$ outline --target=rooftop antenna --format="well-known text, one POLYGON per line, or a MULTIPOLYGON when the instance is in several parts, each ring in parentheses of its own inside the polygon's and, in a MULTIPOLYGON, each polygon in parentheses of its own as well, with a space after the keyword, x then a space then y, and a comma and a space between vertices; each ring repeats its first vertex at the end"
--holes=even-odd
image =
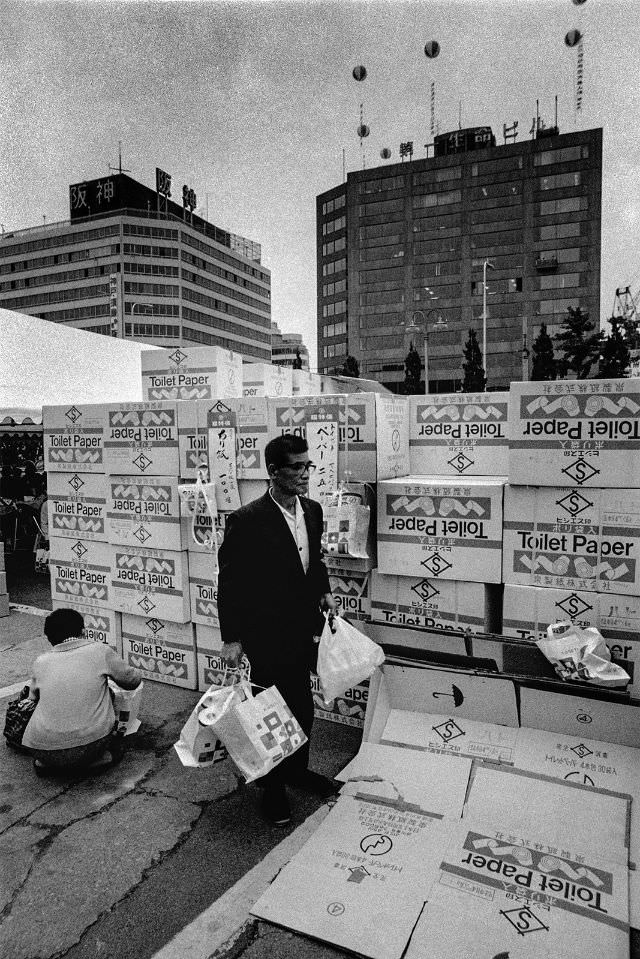
POLYGON ((118 168, 113 167, 109 164, 108 168, 110 172, 118 172, 119 174, 126 173, 131 171, 127 169, 123 169, 122 164, 122 141, 119 139, 118 144, 119 161, 118 168))
POLYGON ((342 149, 342 165, 343 183, 346 182, 346 152, 344 146, 342 149))
POLYGON ((558 129, 558 96, 556 93, 555 98, 555 120, 554 125, 557 131, 558 129))
POLYGON ((462 128, 462 102, 460 99, 459 104, 459 130, 463 129, 462 128))

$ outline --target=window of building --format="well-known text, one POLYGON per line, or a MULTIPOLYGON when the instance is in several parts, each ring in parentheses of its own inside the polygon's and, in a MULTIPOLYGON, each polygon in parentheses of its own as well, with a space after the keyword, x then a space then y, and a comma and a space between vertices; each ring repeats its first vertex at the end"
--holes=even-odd
POLYGON ((359 206, 359 213, 360 217, 373 216, 391 212, 401 212, 404 208, 404 198, 400 198, 380 201, 371 201, 365 204, 361 203, 359 206))
POLYGON ((344 300, 333 303, 324 304, 322 308, 322 314, 324 318, 342 314, 346 312, 346 301, 344 300))
POLYGON ((550 314, 565 313, 569 307, 576 309, 580 304, 579 298, 567 298, 565 299, 559 299, 541 300, 539 304, 539 308, 538 312, 545 315, 550 314))
POLYGON ((495 223, 499 224, 508 220, 521 220, 523 217, 523 206, 519 204, 511 207, 499 206, 487 209, 476 209, 471 212, 470 221, 471 225, 495 223))
POLYGON ((471 176, 476 177, 492 176, 497 173, 523 169, 523 157, 520 155, 514 155, 496 160, 490 160, 479 162, 474 162, 471 167, 471 176))
POLYGON ((571 287, 575 287, 580 285, 580 274, 576 273, 570 273, 566 274, 554 274, 540 277, 540 290, 553 289, 559 289, 571 287))
POLYGON ((434 170, 433 168, 413 175, 413 186, 419 186, 429 184, 436 182, 440 183, 448 181, 459 180, 462 176, 462 170, 461 166, 452 166, 448 167, 441 167, 434 170))
POLYGON ((345 335, 347 331, 347 325, 346 321, 340 321, 342 322, 327 324, 322 330, 322 335, 326 338, 331 338, 337 336, 345 335))
POLYGON ((324 243, 322 249, 322 255, 326 256, 346 249, 346 237, 342 236, 334 240, 324 243))
POLYGON ((567 187, 580 186, 582 182, 582 175, 580 171, 576 172, 556 174, 540 178, 539 187, 542 190, 558 189, 567 187))
POLYGON ((323 235, 328 235, 346 227, 346 217, 345 215, 327 221, 322 224, 322 231, 323 235))
POLYGON ((522 184, 519 180, 518 182, 502 182, 488 183, 482 186, 476 187, 471 190, 471 197, 472 201, 481 201, 487 199, 502 198, 522 195, 522 184))
POLYGON ((404 188, 405 179, 403 175, 391 177, 380 177, 361 181, 358 185, 358 192, 360 195, 365 194, 373 194, 385 191, 395 190, 404 188))
POLYGON ((534 154, 534 166, 541 166, 589 158, 589 149, 588 145, 580 145, 564 148, 544 151, 534 154))
POLYGON ((323 276, 328 276, 345 271, 346 271, 346 259, 344 256, 343 258, 323 264, 323 276))
POLYGON ((395 290, 390 291, 372 292, 364 292, 359 294, 359 302, 361 307, 372 306, 376 306, 386 304, 404 303, 404 293, 395 290))
POLYGON ((404 245, 393 244, 395 245, 389 245, 368 247, 359 251, 359 261, 363 262, 380 260, 399 259, 405 257, 405 252, 404 245))
POLYGON ((323 216, 331 213, 344 207, 346 200, 346 195, 343 193, 323 203, 322 208, 322 214, 323 216))
POLYGON ((568 197, 545 201, 540 202, 540 215, 561 214, 582 211, 588 209, 588 202, 587 197, 579 196, 575 197, 568 197))
POLYGON ((447 205, 461 202, 461 190, 456 190, 438 193, 432 193, 414 196, 412 201, 413 205, 413 209, 419 209, 447 205))
POLYGON ((581 234, 582 227, 580 222, 574 223, 557 224, 540 227, 539 234, 539 239, 544 241, 547 240, 553 240, 577 236, 581 234))
POLYGON ((325 297, 335 295, 346 291, 347 285, 346 279, 339 280, 329 283, 323 285, 323 291, 322 295, 325 297))

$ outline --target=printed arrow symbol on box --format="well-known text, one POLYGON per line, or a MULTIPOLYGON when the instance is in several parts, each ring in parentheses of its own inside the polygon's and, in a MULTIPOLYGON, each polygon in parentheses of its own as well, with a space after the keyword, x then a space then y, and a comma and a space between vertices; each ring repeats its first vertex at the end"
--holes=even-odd
POLYGON ((248 454, 243 452, 243 468, 250 468, 258 463, 258 459, 255 453, 248 454))
POLYGON ((391 505, 392 510, 396 511, 407 505, 410 501, 407 496, 402 496, 395 500, 391 505))
POLYGON ((291 419, 295 422, 299 422, 304 419, 305 412, 304 409, 301 409, 297 411, 292 411, 291 415, 291 419))

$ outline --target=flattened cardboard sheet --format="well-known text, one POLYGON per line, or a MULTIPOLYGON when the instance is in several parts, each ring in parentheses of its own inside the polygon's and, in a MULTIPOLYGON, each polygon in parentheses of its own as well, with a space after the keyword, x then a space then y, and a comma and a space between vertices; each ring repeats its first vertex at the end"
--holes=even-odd
POLYGON ((384 665, 383 669, 389 688, 390 703, 392 708, 418 711, 428 713, 448 713, 455 718, 459 716, 477 721, 517 727, 519 723, 514 684, 508 680, 482 677, 446 670, 384 665))
POLYGON ((457 820, 461 818, 471 767, 471 760, 456 761, 452 757, 416 751, 395 746, 364 742, 357 755, 335 778, 346 784, 342 792, 350 795, 365 794, 395 801, 400 799, 417 805, 426 811, 438 813, 445 818, 457 820))
POLYGON ((629 818, 631 798, 628 794, 596 789, 511 767, 486 765, 475 767, 464 816, 479 823, 499 824, 506 834, 544 839, 562 855, 561 850, 577 850, 594 856, 628 865, 629 818))
POLYGON ((374 959, 400 959, 440 865, 452 825, 409 809, 403 813, 394 807, 348 796, 340 797, 334 808, 300 851, 284 868, 251 910, 253 915, 374 959))
POLYGON ((380 742, 392 746, 400 744, 430 753, 446 754, 455 757, 497 762, 513 765, 518 731, 512 727, 474 721, 459 716, 454 719, 450 714, 440 715, 393 709, 389 714, 380 742))
POLYGON ((427 905, 417 925, 406 954, 406 959, 457 959, 461 957, 484 957, 491 959, 582 959, 586 956, 619 959, 629 956, 627 872, 622 865, 567 846, 559 855, 541 838, 517 829, 513 835, 466 820, 454 830, 427 905))
POLYGON ((638 707, 625 704, 522 687, 520 691, 520 714, 522 727, 542 729, 580 737, 586 733, 592 738, 602 742, 617 743, 635 748, 639 745, 638 725, 640 720, 640 711, 638 707))
POLYGON ((589 788, 602 789, 629 794, 632 798, 630 837, 630 861, 637 865, 640 860, 640 750, 624 746, 535 729, 522 728, 518 730, 515 757, 515 765, 520 768, 550 776, 569 782, 576 782, 589 788))

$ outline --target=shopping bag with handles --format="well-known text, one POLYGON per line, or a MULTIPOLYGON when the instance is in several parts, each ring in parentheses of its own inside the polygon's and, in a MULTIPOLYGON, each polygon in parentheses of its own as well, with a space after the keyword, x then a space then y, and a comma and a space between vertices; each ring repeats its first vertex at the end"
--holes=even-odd
POLYGON ((336 615, 330 620, 327 615, 318 650, 317 673, 321 683, 324 700, 327 705, 351 688, 371 676, 377 667, 384 662, 384 653, 380 646, 359 631, 344 619, 336 615))

